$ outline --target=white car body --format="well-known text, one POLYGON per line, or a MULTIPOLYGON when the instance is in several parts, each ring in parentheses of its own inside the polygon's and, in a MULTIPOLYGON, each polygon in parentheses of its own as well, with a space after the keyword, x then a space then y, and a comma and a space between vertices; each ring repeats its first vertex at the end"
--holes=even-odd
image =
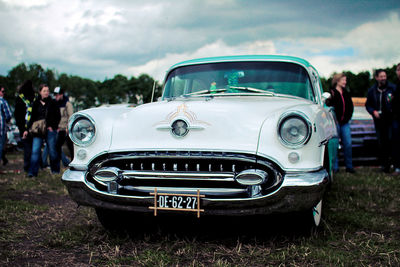
POLYGON ((232 96, 208 101, 201 99, 188 99, 180 101, 163 101, 139 106, 135 108, 123 107, 108 107, 87 110, 80 112, 91 117, 96 123, 97 132, 95 144, 87 151, 88 157, 80 161, 76 156, 70 166, 75 166, 79 169, 85 168, 89 159, 99 154, 111 151, 117 152, 139 150, 162 150, 225 151, 249 153, 261 155, 273 159, 283 169, 287 171, 307 171, 321 168, 323 157, 323 146, 318 146, 334 134, 334 129, 330 120, 323 120, 327 112, 324 108, 318 105, 310 105, 309 101, 282 97, 277 101, 277 97, 261 99, 257 96, 242 98, 232 96), (282 114, 287 112, 300 112, 307 115, 315 124, 316 128, 321 129, 312 139, 313 146, 306 146, 301 152, 303 160, 296 163, 289 163, 288 154, 293 150, 282 145, 277 135, 276 126, 282 114), (186 118, 194 118, 192 124, 200 128, 190 132, 186 137, 181 139, 173 137, 169 130, 172 119, 186 118), (175 117, 169 119, 171 113, 176 113, 175 117), (113 129, 125 129, 122 131, 113 131, 113 129), (318 154, 315 148, 319 148, 318 154), (272 152, 271 147, 275 148, 272 152))

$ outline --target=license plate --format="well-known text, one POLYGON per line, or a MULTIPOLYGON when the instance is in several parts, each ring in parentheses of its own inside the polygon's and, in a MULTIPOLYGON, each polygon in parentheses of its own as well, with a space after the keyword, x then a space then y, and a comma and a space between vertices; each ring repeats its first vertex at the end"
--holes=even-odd
POLYGON ((157 216, 157 210, 182 211, 197 212, 197 217, 200 217, 200 212, 203 212, 204 210, 200 208, 200 199, 205 196, 200 194, 199 190, 197 190, 197 194, 181 194, 159 193, 157 192, 156 188, 154 192, 149 194, 154 196, 154 206, 150 206, 149 208, 154 210, 154 215, 157 216))
POLYGON ((185 209, 189 209, 193 210, 197 208, 197 197, 195 196, 186 196, 166 195, 158 195, 157 203, 159 208, 164 208, 185 209))

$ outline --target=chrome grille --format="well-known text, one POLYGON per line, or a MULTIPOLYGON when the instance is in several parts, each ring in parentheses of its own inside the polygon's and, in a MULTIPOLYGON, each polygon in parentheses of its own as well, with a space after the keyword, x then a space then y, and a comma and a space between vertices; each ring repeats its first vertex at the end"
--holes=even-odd
POLYGON ((154 188, 161 192, 194 192, 198 189, 204 194, 209 196, 232 197, 247 197, 250 190, 248 186, 241 185, 235 181, 235 176, 242 171, 250 169, 259 169, 263 170, 269 174, 268 182, 262 186, 263 193, 266 193, 272 190, 281 182, 281 175, 278 169, 272 163, 262 159, 258 159, 253 155, 230 153, 206 152, 186 152, 155 151, 149 152, 115 153, 101 156, 93 161, 91 165, 88 180, 100 190, 107 191, 108 187, 104 184, 100 184, 93 179, 95 172, 102 168, 116 168, 121 170, 117 181, 118 185, 118 194, 139 196, 146 195, 150 192, 154 191, 154 188))

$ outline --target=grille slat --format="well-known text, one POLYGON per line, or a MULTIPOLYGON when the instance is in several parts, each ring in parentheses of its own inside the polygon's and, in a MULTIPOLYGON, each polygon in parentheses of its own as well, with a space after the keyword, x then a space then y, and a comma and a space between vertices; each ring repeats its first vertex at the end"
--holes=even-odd
POLYGON ((198 180, 211 181, 227 181, 234 182, 234 177, 233 173, 219 173, 197 172, 166 172, 132 171, 122 171, 122 175, 124 179, 153 179, 176 180, 193 180, 200 181, 198 180))

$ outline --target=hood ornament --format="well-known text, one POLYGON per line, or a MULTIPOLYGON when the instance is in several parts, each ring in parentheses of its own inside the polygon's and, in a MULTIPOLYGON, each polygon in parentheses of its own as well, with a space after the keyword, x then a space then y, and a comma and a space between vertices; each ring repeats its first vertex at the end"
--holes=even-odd
POLYGON ((198 120, 196 114, 187 107, 185 103, 180 104, 175 110, 168 114, 164 120, 159 122, 154 125, 159 130, 170 130, 171 134, 176 137, 180 138, 186 136, 190 130, 202 130, 206 127, 203 126, 210 126, 209 122, 198 120))

